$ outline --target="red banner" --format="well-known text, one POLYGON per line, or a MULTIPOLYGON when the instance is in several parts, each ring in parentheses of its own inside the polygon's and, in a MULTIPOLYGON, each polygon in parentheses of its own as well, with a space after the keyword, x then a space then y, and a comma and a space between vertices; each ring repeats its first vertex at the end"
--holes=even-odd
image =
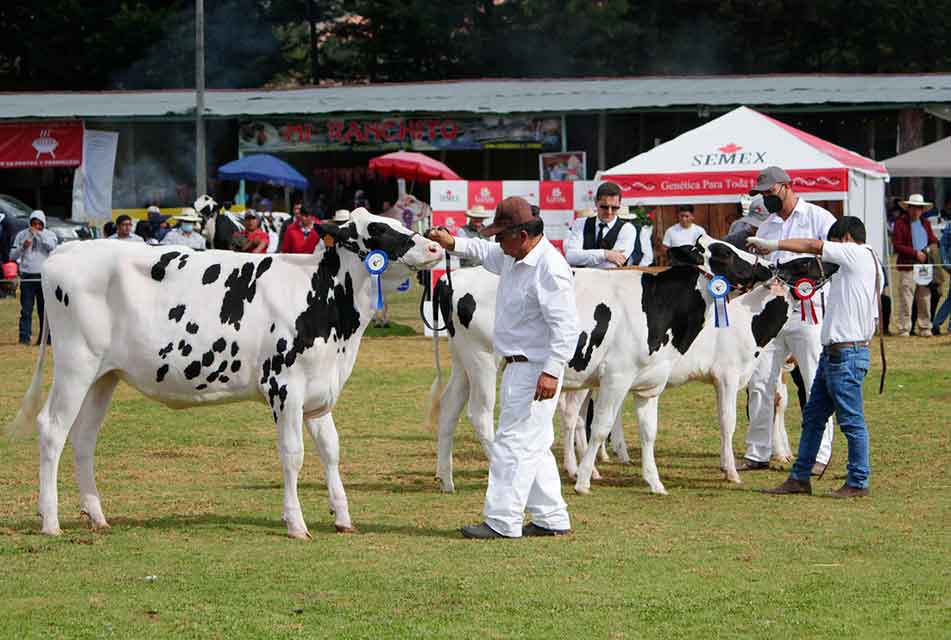
POLYGON ((84 127, 82 121, 67 121, 69 122, 0 123, 0 168, 67 167, 75 167, 80 165, 82 161, 84 127))
MULTIPOLYGON (((662 174, 606 175, 604 179, 618 184, 622 191, 622 198, 696 196, 738 194, 747 193, 755 184, 759 171, 739 171, 737 172, 707 172, 662 174)), ((792 170, 788 172, 792 180, 793 188, 800 193, 848 192, 848 170, 844 168, 823 170, 792 170)))

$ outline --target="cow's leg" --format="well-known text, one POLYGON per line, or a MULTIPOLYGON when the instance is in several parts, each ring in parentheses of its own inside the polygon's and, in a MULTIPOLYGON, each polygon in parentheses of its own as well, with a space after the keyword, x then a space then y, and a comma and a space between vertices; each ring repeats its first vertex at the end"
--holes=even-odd
MULTIPOLYGON (((49 535, 57 535, 61 533, 58 516, 58 496, 57 487, 58 465, 70 429, 77 417, 92 383, 92 379, 77 374, 76 370, 67 370, 61 365, 54 368, 54 381, 45 405, 37 418, 40 459, 40 478, 39 511, 42 521, 42 533, 49 535)), ((77 353, 78 360, 86 356, 77 353)))
MULTIPOLYGON (((585 404, 590 392, 583 390, 578 391, 563 391, 559 398, 559 408, 562 416, 563 438, 563 466, 568 476, 573 479, 577 477, 578 465, 578 457, 582 455, 587 445, 584 435, 584 431, 578 427, 581 421, 580 410, 585 404)), ((592 479, 599 480, 601 476, 596 468, 592 472, 592 479)))
POLYGON ((339 471, 339 444, 338 435, 331 413, 324 416, 306 421, 309 432, 318 449, 324 469, 327 483, 330 510, 334 517, 334 522, 337 532, 344 533, 349 533, 354 531, 351 521, 347 498, 339 471))
POLYGON ((631 462, 624 434, 623 417, 623 403, 622 408, 618 412, 611 434, 612 450, 617 457, 620 464, 629 464, 631 462))
POLYGON ((784 414, 788 404, 788 391, 787 386, 784 380, 781 378, 776 388, 774 411, 774 417, 772 437, 773 446, 772 449, 772 458, 781 463, 787 463, 792 461, 792 455, 785 424, 784 414))
POLYGON ((616 380, 610 381, 603 378, 595 407, 595 412, 590 441, 579 466, 575 490, 578 494, 586 494, 590 492, 590 484, 595 461, 600 447, 610 432, 630 385, 630 380, 616 380))
MULTIPOLYGON (((289 537, 302 539, 311 537, 304 520, 298 496, 297 486, 299 474, 303 464, 304 453, 303 440, 303 415, 301 405, 287 397, 283 407, 277 415, 276 423, 279 455, 282 462, 284 481, 283 519, 286 524, 289 537)), ((276 411, 280 402, 276 397, 273 402, 276 411)))
POLYGON ((449 380, 442 394, 438 422, 437 451, 437 463, 436 478, 440 481, 441 490, 450 493, 454 491, 453 473, 453 447, 454 433, 460 417, 469 395, 469 383, 467 374, 462 365, 454 361, 449 380))
POLYGON ((651 488, 652 493, 666 495, 667 491, 660 480, 655 459, 654 449, 658 425, 657 420, 658 395, 646 398, 635 396, 638 425, 642 448, 642 476, 651 488))
POLYGON ((718 413, 721 435, 720 467, 723 471, 725 479, 738 484, 742 482, 736 468, 733 447, 733 438, 736 426, 736 398, 740 382, 733 376, 716 377, 715 386, 717 395, 718 413))
POLYGON ((112 397, 113 392, 118 382, 118 376, 112 372, 100 378, 88 391, 79 414, 70 431, 70 439, 74 452, 75 472, 79 489, 81 514, 89 518, 92 529, 108 529, 109 525, 102 511, 100 497, 96 485, 94 474, 94 455, 98 433, 112 397))
POLYGON ((472 363, 467 363, 465 371, 469 382, 468 414, 488 460, 490 455, 490 446, 495 436, 494 413, 496 400, 497 370, 495 356, 487 354, 482 354, 472 363))

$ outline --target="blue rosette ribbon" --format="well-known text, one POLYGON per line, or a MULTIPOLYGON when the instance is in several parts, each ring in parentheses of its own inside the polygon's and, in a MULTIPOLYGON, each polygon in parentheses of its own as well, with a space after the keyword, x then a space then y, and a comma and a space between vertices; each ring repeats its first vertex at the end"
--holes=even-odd
POLYGON ((381 277, 388 267, 389 260, 387 254, 381 250, 375 250, 368 253, 364 260, 364 264, 370 275, 375 277, 377 286, 376 310, 382 310, 384 306, 381 277))
POLYGON ((731 285, 728 279, 721 275, 716 275, 708 282, 708 291, 714 299, 715 317, 715 328, 729 327, 728 305, 728 296, 731 289, 731 285))

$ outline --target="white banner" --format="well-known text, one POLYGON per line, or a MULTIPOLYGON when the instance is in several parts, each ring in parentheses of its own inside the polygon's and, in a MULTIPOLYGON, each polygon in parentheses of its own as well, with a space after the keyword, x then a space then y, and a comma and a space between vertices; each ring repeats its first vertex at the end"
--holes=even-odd
POLYGON ((74 178, 72 219, 83 221, 112 219, 112 193, 115 162, 119 135, 117 132, 95 131, 86 129, 84 133, 83 163, 76 171, 74 178))

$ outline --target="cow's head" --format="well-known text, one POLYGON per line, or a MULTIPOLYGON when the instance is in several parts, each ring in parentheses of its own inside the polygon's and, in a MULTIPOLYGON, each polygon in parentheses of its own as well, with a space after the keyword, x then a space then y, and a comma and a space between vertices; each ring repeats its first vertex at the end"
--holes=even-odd
POLYGON ((724 276, 731 284, 744 288, 748 288, 771 279, 772 274, 769 263, 763 259, 742 250, 726 242, 716 240, 707 235, 702 235, 695 244, 668 248, 668 256, 673 266, 686 265, 694 266, 709 274, 724 276))
POLYGON ((423 270, 432 268, 444 256, 442 248, 437 244, 410 230, 395 220, 371 214, 362 207, 354 210, 348 223, 339 226, 327 223, 317 225, 318 232, 323 236, 331 236, 336 244, 342 248, 356 253, 362 260, 370 251, 379 250, 384 251, 392 263, 400 263, 414 270, 423 270))
POLYGON ((803 278, 807 278, 821 285, 833 275, 839 268, 837 264, 822 261, 817 258, 804 257, 792 259, 776 266, 776 276, 785 283, 791 285, 803 278))

